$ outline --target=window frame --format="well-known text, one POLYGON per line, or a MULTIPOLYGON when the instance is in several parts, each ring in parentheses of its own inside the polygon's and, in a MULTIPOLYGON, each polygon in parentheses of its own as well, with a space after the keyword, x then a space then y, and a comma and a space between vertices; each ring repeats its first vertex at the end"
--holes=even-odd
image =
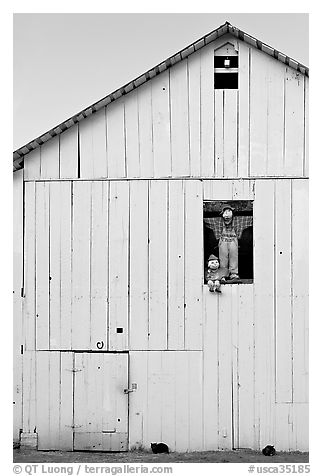
MULTIPOLYGON (((218 209, 224 205, 229 205, 237 209, 239 204, 241 207, 243 203, 247 203, 248 206, 251 206, 251 215, 244 215, 247 211, 245 208, 242 215, 234 215, 237 216, 252 216, 253 222, 251 226, 245 228, 242 233, 247 229, 250 228, 252 229, 252 233, 251 244, 249 253, 252 249, 251 262, 252 277, 244 278, 246 277, 240 278, 234 282, 227 281, 224 285, 231 284, 254 284, 254 213, 254 200, 246 199, 248 200, 224 200, 204 199, 203 202, 203 269, 204 273, 203 280, 203 285, 207 287, 206 278, 206 272, 207 268, 206 261, 206 249, 205 228, 207 228, 204 221, 205 215, 205 203, 216 203, 218 209)), ((214 253, 219 257, 219 250, 214 253)), ((238 270, 240 274, 240 267, 239 269, 240 260, 238 264, 238 270)), ((240 253, 240 244, 238 248, 238 253, 240 253)), ((218 212, 213 212, 219 216, 218 212)), ((215 239, 217 243, 220 241, 215 239)), ((213 249, 210 253, 213 253, 213 249)), ((238 242, 240 239, 238 237, 238 242)))

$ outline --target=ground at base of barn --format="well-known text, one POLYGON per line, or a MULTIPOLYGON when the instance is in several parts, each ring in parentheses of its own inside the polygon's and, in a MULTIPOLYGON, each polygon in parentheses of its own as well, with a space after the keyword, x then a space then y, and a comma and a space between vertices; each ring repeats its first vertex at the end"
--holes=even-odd
POLYGON ((261 452, 255 451, 248 449, 228 451, 218 451, 196 452, 183 453, 171 452, 168 454, 154 454, 151 452, 141 451, 119 452, 115 453, 105 452, 73 452, 51 451, 42 451, 32 450, 25 448, 15 449, 13 455, 13 463, 20 463, 108 463, 126 464, 129 463, 222 463, 258 463, 262 464, 269 463, 309 463, 309 452, 281 452, 277 451, 276 455, 269 457, 264 456, 261 452))

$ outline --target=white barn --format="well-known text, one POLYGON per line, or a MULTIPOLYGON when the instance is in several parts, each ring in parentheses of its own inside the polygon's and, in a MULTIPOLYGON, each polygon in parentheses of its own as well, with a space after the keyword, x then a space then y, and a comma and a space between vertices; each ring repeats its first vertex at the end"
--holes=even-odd
POLYGON ((116 91, 14 152, 14 440, 44 450, 123 451, 150 446, 151 441, 164 441, 173 452, 242 448, 259 449, 271 443, 279 450, 308 450, 308 265, 306 260, 308 241, 308 68, 231 25, 225 24, 116 91), (250 277, 222 287, 222 294, 210 293, 204 279, 205 243, 203 223, 205 203, 219 204, 225 201, 249 204, 253 218, 252 268, 250 277))

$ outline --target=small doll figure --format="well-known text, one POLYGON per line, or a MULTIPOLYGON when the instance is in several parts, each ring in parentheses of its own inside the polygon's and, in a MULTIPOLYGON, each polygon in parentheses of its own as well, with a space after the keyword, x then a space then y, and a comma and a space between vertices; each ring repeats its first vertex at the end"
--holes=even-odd
POLYGON ((207 282, 210 292, 214 292, 221 293, 220 287, 222 283, 225 283, 226 279, 225 279, 229 274, 229 270, 226 268, 220 268, 219 258, 212 254, 208 257, 208 265, 206 277, 207 282))

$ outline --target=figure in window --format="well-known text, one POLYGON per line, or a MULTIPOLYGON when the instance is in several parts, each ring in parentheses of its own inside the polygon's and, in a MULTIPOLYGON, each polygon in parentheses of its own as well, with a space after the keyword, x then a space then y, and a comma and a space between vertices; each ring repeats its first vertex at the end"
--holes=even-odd
POLYGON ((229 280, 239 280, 238 261, 238 242, 244 230, 253 224, 253 216, 235 216, 234 213, 235 209, 229 204, 222 205, 222 208, 219 217, 204 218, 205 225, 212 230, 218 242, 219 258, 221 267, 229 269, 229 280))

